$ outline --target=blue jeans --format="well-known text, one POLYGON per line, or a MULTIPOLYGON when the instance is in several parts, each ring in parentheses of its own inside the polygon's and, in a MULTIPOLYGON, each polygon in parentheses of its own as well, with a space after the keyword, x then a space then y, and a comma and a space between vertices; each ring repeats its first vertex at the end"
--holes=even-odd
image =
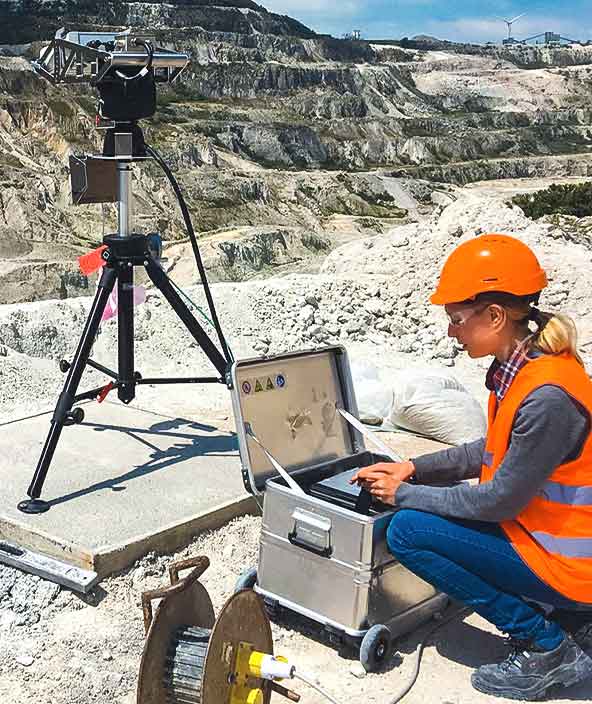
POLYGON ((515 638, 530 641, 545 650, 550 650, 558 646, 564 638, 564 633, 556 623, 547 621, 541 610, 528 603, 525 599, 564 609, 578 609, 578 604, 561 595, 543 582, 527 567, 497 524, 449 519, 417 510, 403 509, 393 516, 387 532, 387 543, 392 554, 408 569, 451 597, 468 605, 503 632, 515 638))

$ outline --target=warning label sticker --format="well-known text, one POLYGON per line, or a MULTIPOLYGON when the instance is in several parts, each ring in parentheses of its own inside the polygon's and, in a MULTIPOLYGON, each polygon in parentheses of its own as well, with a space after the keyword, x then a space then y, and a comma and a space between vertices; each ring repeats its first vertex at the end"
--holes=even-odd
POLYGON ((247 395, 284 389, 287 382, 285 374, 281 373, 273 374, 268 376, 245 380, 241 382, 241 389, 243 394, 247 395))

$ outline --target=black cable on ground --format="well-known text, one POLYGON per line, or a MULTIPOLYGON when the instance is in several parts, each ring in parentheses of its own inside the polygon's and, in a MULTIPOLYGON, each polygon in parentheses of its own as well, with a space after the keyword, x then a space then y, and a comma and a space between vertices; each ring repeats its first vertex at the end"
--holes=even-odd
POLYGON ((387 704, 397 704, 407 695, 414 685, 417 680, 419 673, 423 652, 428 642, 431 638, 438 630, 457 618, 461 619, 473 611, 471 608, 465 607, 455 611, 439 621, 435 626, 430 629, 422 639, 417 650, 415 665, 411 676, 409 680, 399 692, 387 704))
MULTIPOLYGON (((446 617, 439 620, 425 635, 422 639, 419 645, 413 670, 410 678, 404 686, 387 704, 398 704, 411 690, 418 678, 423 651, 431 637, 440 629, 457 618, 461 619, 473 611, 468 606, 456 609, 446 617)), ((303 681, 308 685, 312 687, 326 699, 333 704, 340 704, 340 701, 335 698, 319 686, 314 682, 314 677, 301 671, 297 668, 293 668, 292 676, 303 681)))
POLYGON ((198 269, 203 285, 206 298, 211 315, 213 324, 219 339, 225 359, 230 363, 234 362, 234 358, 224 336, 215 307, 207 277, 186 203, 179 186, 172 172, 166 163, 157 151, 152 147, 146 144, 146 152, 160 165, 172 186, 178 200, 191 244, 198 269))

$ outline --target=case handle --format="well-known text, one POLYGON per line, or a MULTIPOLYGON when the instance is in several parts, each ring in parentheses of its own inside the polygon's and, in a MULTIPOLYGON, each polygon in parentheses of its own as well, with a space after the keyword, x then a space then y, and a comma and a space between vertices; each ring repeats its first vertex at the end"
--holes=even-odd
POLYGON ((288 539, 291 544, 297 547, 301 548, 325 558, 332 556, 333 549, 331 546, 325 547, 316 546, 299 539, 295 530, 288 533, 288 539))
POLYGON ((314 514, 299 508, 292 513, 293 524, 293 528, 288 534, 288 540, 293 545, 306 550, 322 557, 330 557, 333 551, 331 544, 331 522, 329 518, 314 514))

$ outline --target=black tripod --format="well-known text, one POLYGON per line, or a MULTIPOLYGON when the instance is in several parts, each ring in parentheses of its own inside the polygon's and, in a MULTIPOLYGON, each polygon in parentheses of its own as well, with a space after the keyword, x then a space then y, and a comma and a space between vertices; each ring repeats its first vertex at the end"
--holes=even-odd
POLYGON ((185 202, 171 173, 158 154, 144 143, 141 131, 136 123, 110 129, 105 139, 104 155, 117 161, 118 233, 106 236, 103 241, 106 247, 102 254, 105 263, 94 300, 75 354, 71 364, 63 360, 61 367, 68 375, 52 416, 50 429, 34 475, 27 492, 29 498, 20 502, 17 508, 26 513, 41 513, 48 510, 52 504, 39 498, 63 428, 83 421, 84 415, 82 408, 72 408, 77 402, 98 398, 108 390, 117 389, 118 398, 127 405, 134 399, 136 386, 143 384, 202 383, 227 383, 226 375, 233 360, 220 327, 185 202), (164 169, 177 194, 193 247, 213 322, 219 337, 222 353, 214 344, 188 308, 162 268, 152 248, 149 236, 131 233, 132 212, 131 163, 134 159, 152 156, 164 169), (218 377, 162 378, 143 378, 135 371, 134 354, 134 311, 133 292, 134 270, 138 266, 143 266, 154 285, 158 288, 217 370, 218 377), (117 283, 118 336, 118 372, 113 371, 89 358, 108 299, 117 283), (110 376, 112 380, 107 386, 76 394, 82 375, 87 365, 110 376))

